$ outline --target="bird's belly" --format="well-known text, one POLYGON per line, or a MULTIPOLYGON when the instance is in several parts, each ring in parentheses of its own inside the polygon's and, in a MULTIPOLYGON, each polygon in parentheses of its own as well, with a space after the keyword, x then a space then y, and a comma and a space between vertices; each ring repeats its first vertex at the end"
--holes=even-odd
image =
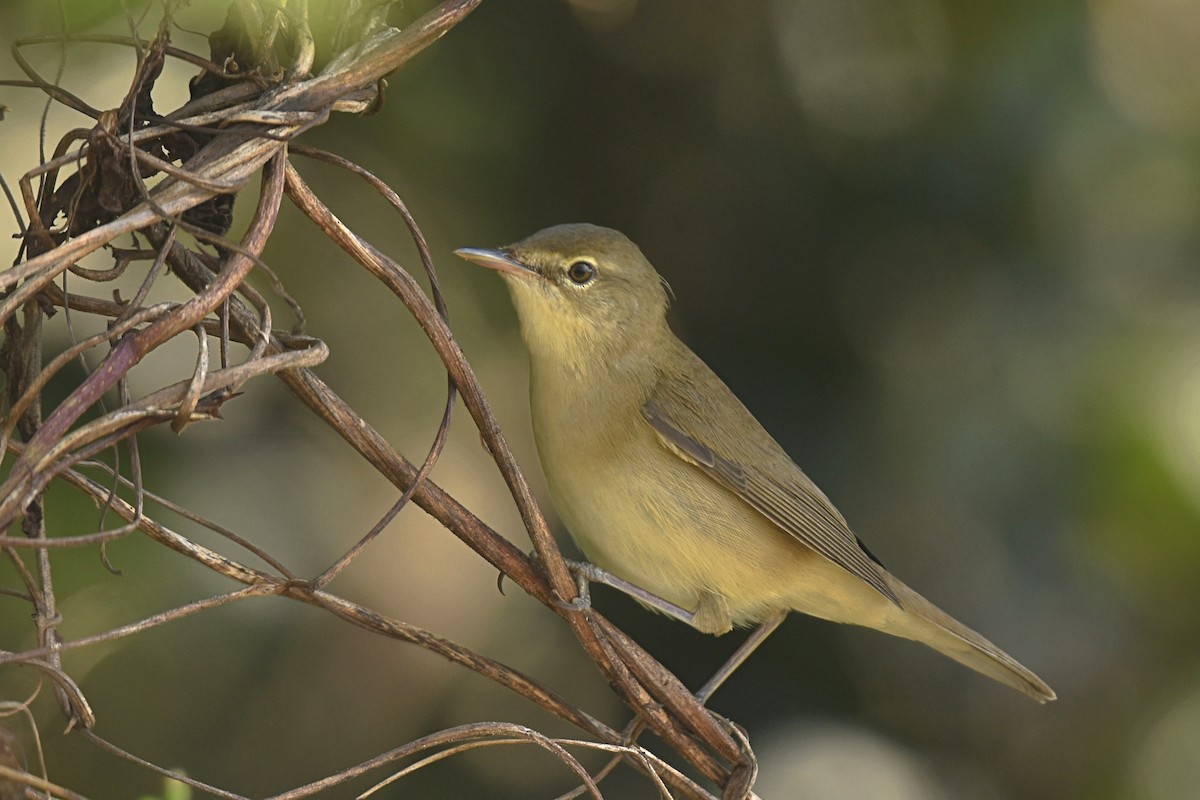
POLYGON ((616 457, 594 456, 563 470, 552 466, 559 458, 572 457, 566 452, 543 453, 543 461, 550 464, 547 475, 558 510, 577 544, 591 562, 681 607, 694 610, 703 594, 712 592, 725 600, 734 624, 752 624, 781 608, 790 607, 788 586, 819 558, 694 467, 664 449, 648 430, 645 440, 625 443, 641 452, 616 457))

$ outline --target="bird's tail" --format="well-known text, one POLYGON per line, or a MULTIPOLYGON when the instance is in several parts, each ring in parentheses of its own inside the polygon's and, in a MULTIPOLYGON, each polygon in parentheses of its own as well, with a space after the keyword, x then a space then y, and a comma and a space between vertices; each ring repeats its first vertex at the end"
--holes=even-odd
POLYGON ((1056 699, 1054 691, 1032 672, 984 637, 956 620, 895 578, 888 575, 888 582, 900 601, 901 607, 893 606, 882 629, 892 634, 921 642, 979 672, 1016 689, 1041 703, 1056 699))

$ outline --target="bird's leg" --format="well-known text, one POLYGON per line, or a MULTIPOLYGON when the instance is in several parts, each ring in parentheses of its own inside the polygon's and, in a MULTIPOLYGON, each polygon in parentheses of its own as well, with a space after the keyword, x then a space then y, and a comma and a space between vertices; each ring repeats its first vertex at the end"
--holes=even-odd
MULTIPOLYGON (((568 561, 567 565, 576 581, 579 597, 572 604, 564 604, 574 609, 590 607, 590 583, 600 583, 616 589, 646 605, 684 623, 697 627, 697 617, 712 616, 719 609, 708 607, 723 599, 716 595, 706 595, 702 597, 700 606, 695 613, 676 605, 636 585, 618 577, 588 562, 568 561)), ((787 610, 780 610, 760 624, 695 695, 703 706, 712 695, 750 656, 785 619, 787 610)), ((697 628, 706 632, 719 634, 729 630, 728 613, 721 601, 719 610, 723 612, 724 624, 712 624, 711 630, 697 628)))
POLYGON ((696 614, 672 603, 636 585, 618 577, 590 563, 569 561, 567 565, 575 577, 581 600, 588 597, 588 583, 600 583, 616 589, 638 601, 675 619, 693 626, 696 614))
POLYGON ((774 614, 759 625, 724 664, 695 695, 701 705, 705 705, 711 696, 741 665, 766 639, 783 621, 787 613, 785 609, 774 614))
MULTIPOLYGON (((781 609, 758 626, 710 680, 694 695, 701 706, 705 706, 715 692, 767 638, 785 619, 787 611, 781 609)), ((646 719, 638 713, 630 722, 622 732, 620 742, 632 745, 646 727, 646 719)), ((717 719, 733 725, 717 714, 717 719)))

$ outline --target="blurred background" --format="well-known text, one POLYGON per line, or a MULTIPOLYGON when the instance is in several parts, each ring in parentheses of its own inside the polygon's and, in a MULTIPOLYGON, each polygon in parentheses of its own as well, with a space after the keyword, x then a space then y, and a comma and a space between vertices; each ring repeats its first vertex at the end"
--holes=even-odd
MULTIPOLYGON (((793 616, 711 703, 746 728, 760 758, 762 797, 1184 800, 1200 786, 1200 3, 1173 0, 977 3, 960 0, 491 0, 389 81, 385 108, 372 118, 337 117, 303 138, 371 168, 403 195, 433 245, 454 328, 549 513, 528 420, 525 355, 501 281, 450 256, 456 246, 498 246, 560 221, 616 226, 634 239, 675 289, 674 328, 733 387, 894 573, 1041 674, 1061 698, 1042 708, 924 648, 872 632, 793 616)), ((573 732, 480 678, 417 649, 375 638, 291 601, 258 599, 68 655, 65 662, 96 710, 101 734, 146 758, 251 797, 285 790, 449 725, 496 718, 567 736, 573 732)), ((278 386, 264 379, 224 409, 225 421, 142 437, 148 487, 255 540, 302 575, 316 574, 363 534, 397 495, 278 386)), ((413 506, 331 588, 535 675, 616 727, 628 719, 561 621, 514 589, 498 594, 493 570, 413 506)), ((407 312, 288 207, 265 258, 308 314, 308 331, 331 344, 319 374, 414 461, 421 461, 440 417, 445 373, 407 312)), ((233 586, 135 536, 107 548, 122 577, 106 572, 95 550, 55 552, 64 636, 76 639, 233 586)), ((492 749, 433 766, 383 791, 382 797, 550 798, 574 785, 567 771, 537 749, 492 749)), ((159 779, 59 733, 62 721, 47 695, 34 704, 52 779, 99 799, 158 792, 159 779)), ((594 602, 690 685, 699 687, 744 635, 708 638, 598 588, 594 602)), ((524 549, 529 545, 498 475, 462 408, 434 479, 524 549)), ((359 231, 418 273, 419 263, 398 219, 355 179, 318 164, 298 163, 316 191, 359 231)), ((72 45, 61 82, 100 109, 119 104, 132 71, 132 52, 112 46, 72 45)), ((37 163, 38 95, 5 87, 0 170, 10 184, 37 163)), ((9 0, 0 7, 0 38, 57 32, 55 4, 9 0)), ((62 5, 73 32, 127 31, 118 4, 70 0, 62 5)), ((81 534, 98 527, 96 509, 63 491, 49 500, 52 531, 81 534)), ((9 651, 33 641, 25 605, 0 596, 0 636, 9 651)), ((182 342, 178 355, 142 365, 147 389, 192 368, 192 349, 182 342)), ((173 65, 154 92, 159 112, 183 103, 192 70, 173 65)), ((181 27, 203 34, 220 26, 225 3, 203 0, 180 16, 181 27)), ((647 783, 625 769, 604 784, 610 797, 655 797, 647 783)), ((35 677, 13 668, 0 673, 5 698, 24 697, 35 677)), ((53 110, 48 145, 86 119, 53 110)), ((58 50, 42 44, 29 58, 53 77, 58 50)), ((402 26, 434 4, 412 1, 392 10, 402 26)), ((202 36, 178 30, 174 43, 206 54, 202 36)), ((181 531, 229 549, 181 520, 163 515, 181 531)), ((60 346, 67 342, 61 314, 51 324, 60 346)), ((6 720, 31 748, 26 724, 6 720)))

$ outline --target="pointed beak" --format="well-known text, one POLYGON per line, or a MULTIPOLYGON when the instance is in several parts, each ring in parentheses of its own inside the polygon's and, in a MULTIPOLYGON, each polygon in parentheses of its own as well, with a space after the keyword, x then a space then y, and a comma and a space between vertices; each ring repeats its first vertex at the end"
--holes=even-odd
POLYGON ((455 250, 454 254, 475 264, 509 274, 527 277, 537 275, 537 272, 508 254, 498 250, 494 250, 474 248, 461 248, 455 250))

